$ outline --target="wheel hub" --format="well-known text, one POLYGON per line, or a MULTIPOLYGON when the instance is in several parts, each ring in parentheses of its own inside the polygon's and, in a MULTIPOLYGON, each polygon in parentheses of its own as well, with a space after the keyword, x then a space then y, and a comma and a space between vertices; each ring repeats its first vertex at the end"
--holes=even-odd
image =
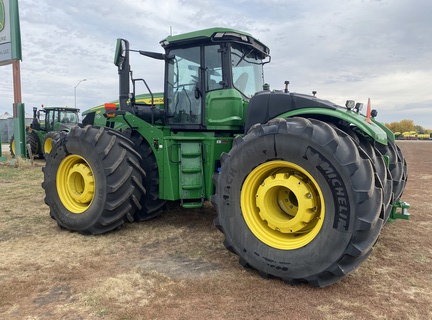
POLYGON ((89 167, 81 163, 79 164, 75 164, 71 169, 68 174, 67 185, 67 190, 71 197, 76 201, 83 204, 87 203, 93 199, 94 193, 94 178, 92 173, 89 167))
POLYGON ((258 189, 256 199, 256 204, 259 210, 259 214, 262 219, 267 222, 268 226, 272 229, 284 233, 290 233, 297 232, 305 228, 314 217, 316 209, 315 200, 312 195, 310 188, 300 177, 295 174, 291 175, 287 173, 279 173, 265 179, 258 189))
POLYGON ((68 155, 60 164, 57 173, 57 182, 56 180, 58 194, 61 201, 65 208, 73 213, 79 214, 84 212, 91 204, 94 198, 95 192, 95 181, 92 169, 88 163, 81 156, 75 155, 68 155))
POLYGON ((286 250, 291 250, 300 248, 313 241, 321 229, 324 219, 325 208, 323 195, 318 184, 308 171, 298 165, 285 161, 277 160, 267 162, 254 168, 245 179, 241 192, 241 206, 244 219, 251 232, 264 243, 274 248, 286 250))

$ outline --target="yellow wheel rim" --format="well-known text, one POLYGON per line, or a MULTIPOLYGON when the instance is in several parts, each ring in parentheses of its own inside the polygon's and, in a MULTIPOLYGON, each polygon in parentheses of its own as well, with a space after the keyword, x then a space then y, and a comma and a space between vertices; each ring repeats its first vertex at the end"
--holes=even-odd
POLYGON ((321 190, 314 178, 300 166, 286 161, 269 161, 252 170, 245 180, 241 192, 241 205, 243 216, 251 232, 264 243, 274 248, 285 250, 292 250, 300 248, 311 242, 318 234, 323 224, 325 211, 324 200, 321 190))
POLYGON ((88 163, 81 156, 75 155, 68 155, 60 164, 56 175, 57 181, 57 190, 60 200, 67 210, 73 213, 78 214, 82 213, 89 208, 93 200, 95 191, 95 183, 93 171, 88 163))
POLYGON ((49 137, 47 138, 46 139, 44 143, 44 152, 46 153, 50 153, 52 149, 52 147, 53 139, 49 137))

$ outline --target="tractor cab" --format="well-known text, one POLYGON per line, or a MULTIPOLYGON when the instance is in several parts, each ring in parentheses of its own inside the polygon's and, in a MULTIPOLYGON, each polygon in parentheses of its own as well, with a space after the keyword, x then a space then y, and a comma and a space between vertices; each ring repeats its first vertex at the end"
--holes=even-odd
POLYGON ((183 127, 200 129, 231 130, 240 129, 243 124, 247 102, 256 92, 262 90, 263 82, 263 68, 264 60, 269 56, 269 49, 247 34, 229 29, 208 29, 195 34, 191 33, 178 36, 171 36, 162 41, 161 45, 165 48, 167 56, 172 58, 167 60, 166 73, 166 105, 167 123, 174 127, 183 127))
POLYGON ((42 104, 42 109, 38 110, 35 106, 33 109, 33 118, 32 122, 30 126, 32 130, 41 130, 45 132, 54 131, 61 131, 61 127, 67 126, 68 127, 73 126, 78 124, 79 120, 79 109, 66 107, 44 107, 42 104))
POLYGON ((78 124, 79 119, 78 117, 79 109, 74 108, 62 107, 46 107, 43 111, 45 114, 45 118, 44 127, 45 131, 61 131, 61 127, 68 127, 73 126, 78 124))
MULTIPOLYGON (((270 60, 268 48, 249 34, 229 29, 205 29, 204 30, 175 36, 170 36, 160 42, 165 51, 165 55, 140 51, 141 54, 159 59, 164 59, 166 64, 165 73, 164 108, 162 113, 151 105, 147 107, 147 112, 139 106, 135 107, 130 105, 134 100, 135 92, 129 95, 129 80, 128 50, 128 42, 119 38, 116 53, 115 62, 119 68, 120 79, 120 109, 131 111, 139 116, 140 112, 153 121, 159 119, 174 130, 220 130, 241 131, 244 125, 246 112, 249 99, 257 92, 262 90, 263 84, 263 65, 270 60), (122 107, 122 98, 124 102, 122 107)), ((134 92, 136 79, 132 79, 134 92)))

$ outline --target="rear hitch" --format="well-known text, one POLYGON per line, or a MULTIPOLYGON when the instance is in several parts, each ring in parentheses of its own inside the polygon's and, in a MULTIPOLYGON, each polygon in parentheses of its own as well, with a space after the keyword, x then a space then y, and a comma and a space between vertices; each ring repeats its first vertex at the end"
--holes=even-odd
POLYGON ((397 219, 410 220, 410 215, 408 212, 409 207, 410 209, 410 205, 406 202, 402 201, 398 201, 392 204, 393 207, 390 215, 388 221, 391 222, 395 222, 397 219), (399 207, 401 209, 398 211, 399 207))

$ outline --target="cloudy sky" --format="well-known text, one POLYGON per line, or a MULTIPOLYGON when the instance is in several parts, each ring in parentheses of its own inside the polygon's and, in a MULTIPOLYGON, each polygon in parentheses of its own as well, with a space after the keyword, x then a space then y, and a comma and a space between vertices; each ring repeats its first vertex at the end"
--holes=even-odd
MULTIPOLYGON (((19 0, 23 57, 21 64, 22 97, 29 114, 33 106, 74 106, 76 89, 76 106, 83 110, 118 98, 118 76, 113 61, 116 37, 128 38, 133 49, 162 52, 159 41, 169 35, 171 27, 174 35, 195 30, 218 26, 238 29, 252 34, 270 47, 273 62, 265 67, 265 79, 273 89, 282 89, 285 80, 290 80, 290 91, 305 93, 318 92, 317 96, 343 105, 348 98, 365 103, 371 98, 373 108, 378 109, 378 121, 389 122, 411 119, 419 125, 432 129, 432 0, 266 0, 190 0, 125 0, 121 1, 107 0, 78 1, 54 0, 19 0)), ((132 57, 131 65, 135 76, 145 78, 154 93, 163 90, 163 63, 138 55, 132 57)), ((0 114, 13 111, 12 66, 0 66, 0 114)))

